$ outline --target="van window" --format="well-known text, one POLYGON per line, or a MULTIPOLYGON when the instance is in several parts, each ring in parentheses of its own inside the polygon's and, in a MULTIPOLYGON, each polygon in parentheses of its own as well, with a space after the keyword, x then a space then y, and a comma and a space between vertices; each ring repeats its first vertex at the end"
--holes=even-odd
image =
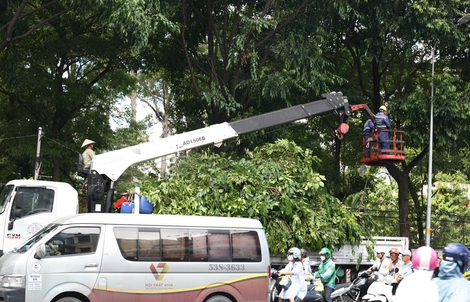
POLYGON ((173 228, 150 229, 148 228, 129 228, 115 227, 114 232, 119 248, 123 257, 128 260, 135 261, 186 261, 199 262, 203 261, 218 262, 261 262, 261 248, 257 231, 233 230, 195 229, 173 228))
POLYGON ((66 229, 65 229, 50 239, 46 244, 46 251, 47 255, 52 256, 70 255, 77 254, 92 253, 96 252, 98 242, 100 233, 100 227, 71 227, 66 229))

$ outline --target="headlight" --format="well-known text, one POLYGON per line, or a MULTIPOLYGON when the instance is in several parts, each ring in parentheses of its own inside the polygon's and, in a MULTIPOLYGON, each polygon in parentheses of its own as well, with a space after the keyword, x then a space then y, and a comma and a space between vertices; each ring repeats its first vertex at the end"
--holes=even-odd
POLYGON ((6 275, 2 277, 2 284, 0 284, 4 287, 14 288, 18 288, 25 287, 25 277, 22 275, 6 275))

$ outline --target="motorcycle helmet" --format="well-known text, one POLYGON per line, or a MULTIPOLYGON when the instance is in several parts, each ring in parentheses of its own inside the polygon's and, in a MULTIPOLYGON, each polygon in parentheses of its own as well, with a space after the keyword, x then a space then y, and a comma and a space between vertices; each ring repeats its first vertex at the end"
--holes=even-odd
POLYGON ((428 246, 422 246, 415 250, 412 255, 412 263, 414 268, 416 269, 425 270, 429 270, 427 271, 433 270, 437 266, 438 258, 437 252, 432 248, 428 246))
POLYGON ((454 262, 456 262, 460 268, 462 273, 465 271, 468 265, 468 261, 470 254, 469 250, 468 249, 465 245, 458 243, 450 243, 444 248, 443 253, 443 260, 454 262))
POLYGON ((302 248, 301 250, 300 248, 300 252, 301 256, 303 256, 307 257, 308 255, 308 251, 306 249, 302 248))
POLYGON ((288 250, 288 255, 292 255, 294 258, 295 259, 300 259, 301 255, 301 253, 299 249, 295 247, 293 247, 288 250))
POLYGON ((324 256, 328 259, 331 258, 331 253, 330 249, 326 248, 322 248, 319 253, 319 255, 326 255, 324 256))
POLYGON ((384 254, 386 253, 386 249, 382 247, 376 247, 375 250, 376 253, 380 253, 384 254))

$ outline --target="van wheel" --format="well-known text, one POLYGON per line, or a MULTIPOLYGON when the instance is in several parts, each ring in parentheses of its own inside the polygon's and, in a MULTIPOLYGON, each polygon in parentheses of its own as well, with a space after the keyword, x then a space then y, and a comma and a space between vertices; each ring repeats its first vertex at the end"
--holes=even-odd
POLYGON ((224 296, 216 295, 218 296, 214 296, 206 300, 205 302, 232 302, 232 300, 225 296, 224 296))
POLYGON ((83 301, 79 299, 74 297, 63 297, 55 301, 58 302, 81 302, 83 301))

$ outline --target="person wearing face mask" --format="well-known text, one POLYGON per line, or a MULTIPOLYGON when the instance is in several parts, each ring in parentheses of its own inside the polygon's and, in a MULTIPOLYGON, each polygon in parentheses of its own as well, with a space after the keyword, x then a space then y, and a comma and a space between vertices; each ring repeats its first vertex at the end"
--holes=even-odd
POLYGON ((315 277, 319 277, 324 286, 324 291, 323 295, 324 297, 324 301, 328 302, 332 302, 331 295, 335 288, 335 281, 336 277, 335 268, 335 263, 331 259, 331 251, 327 248, 322 248, 319 253, 321 260, 318 270, 315 274, 315 277))
POLYGON ((463 276, 468 265, 470 256, 470 252, 466 246, 460 243, 449 243, 443 250, 443 259, 440 264, 438 276, 432 280, 438 285, 439 297, 439 302, 470 302, 470 282, 466 280, 463 276))
POLYGON ((288 258, 289 262, 284 269, 279 272, 279 276, 288 276, 291 281, 291 285, 287 289, 283 288, 279 295, 279 302, 281 302, 285 299, 289 299, 289 302, 294 302, 296 297, 302 300, 306 296, 307 292, 307 286, 303 278, 303 271, 304 271, 301 259, 301 254, 300 249, 294 247, 288 250, 288 258))

